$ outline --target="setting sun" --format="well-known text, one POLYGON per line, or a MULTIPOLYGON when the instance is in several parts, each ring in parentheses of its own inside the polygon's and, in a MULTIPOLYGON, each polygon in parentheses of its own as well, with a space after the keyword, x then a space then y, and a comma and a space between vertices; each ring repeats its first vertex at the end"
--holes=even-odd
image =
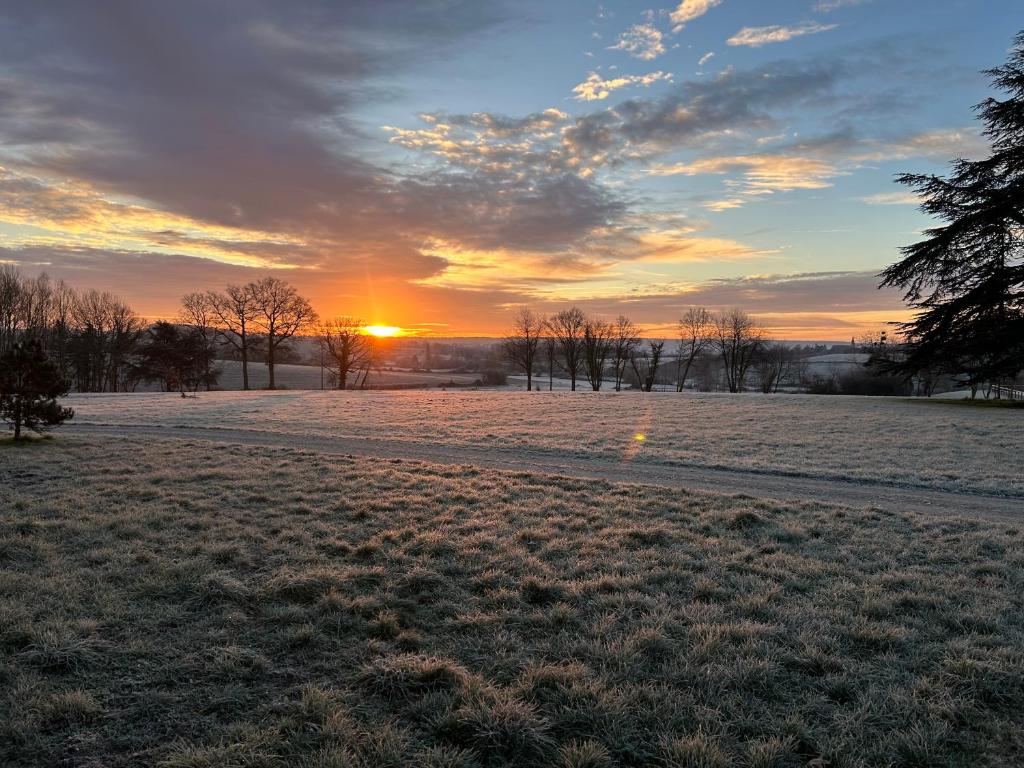
POLYGON ((369 325, 364 327, 367 334, 379 337, 393 337, 399 335, 402 331, 401 327, 384 325, 369 325))

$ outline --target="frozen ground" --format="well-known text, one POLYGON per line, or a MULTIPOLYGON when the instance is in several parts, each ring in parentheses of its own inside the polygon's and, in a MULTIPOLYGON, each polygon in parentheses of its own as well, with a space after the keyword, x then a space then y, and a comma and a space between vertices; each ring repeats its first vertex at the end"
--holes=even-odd
MULTIPOLYGON (((477 374, 463 374, 447 372, 399 371, 384 370, 371 372, 367 386, 382 388, 418 387, 425 388, 442 387, 451 384, 458 386, 470 386, 481 377, 477 374)), ((321 371, 320 366, 279 364, 275 366, 275 382, 278 387, 289 390, 318 390, 321 386, 321 371)), ((242 373, 240 361, 220 360, 216 364, 221 370, 217 388, 225 390, 242 390, 242 373)), ((250 363, 249 368, 250 387, 255 390, 265 388, 268 383, 267 365, 260 363, 250 363)), ((139 384, 138 391, 157 390, 157 385, 139 384)), ((324 379, 327 387, 330 387, 329 371, 325 371, 324 379)))
POLYGON ((216 444, 206 440, 116 439, 70 432, 57 440, 0 446, 0 765, 12 768, 385 768, 528 768, 980 766, 1017 766, 1024 751, 1024 539, 1019 525, 700 494, 679 489, 414 462, 329 456, 305 449, 216 444))
POLYGON ((522 448, 537 456, 625 459, 641 464, 719 468, 848 481, 863 480, 910 486, 1024 497, 1024 473, 1017 458, 1024 427, 1024 410, 976 408, 901 399, 787 395, 743 396, 658 393, 406 392, 236 392, 202 393, 195 400, 160 394, 80 395, 66 399, 77 410, 76 424, 152 425, 263 431, 294 437, 296 446, 305 438, 343 438, 347 440, 379 440, 511 450, 522 448))

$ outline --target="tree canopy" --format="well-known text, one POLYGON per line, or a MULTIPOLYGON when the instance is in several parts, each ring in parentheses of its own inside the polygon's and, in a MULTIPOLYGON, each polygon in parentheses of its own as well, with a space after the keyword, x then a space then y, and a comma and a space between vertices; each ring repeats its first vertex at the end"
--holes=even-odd
POLYGON ((0 418, 10 423, 16 440, 21 438, 22 427, 38 430, 59 424, 73 416, 73 410, 60 406, 56 399, 67 393, 69 385, 56 364, 48 359, 40 342, 33 340, 15 342, 0 358, 0 418))
POLYGON ((1006 64, 986 72, 995 87, 1007 98, 990 97, 975 107, 991 146, 991 154, 983 160, 955 159, 948 176, 903 174, 897 180, 913 189, 922 199, 921 210, 946 222, 925 231, 925 239, 902 249, 903 259, 882 272, 883 285, 903 288, 906 300, 919 311, 913 321, 902 326, 908 341, 906 358, 898 364, 905 373, 939 369, 949 373, 966 375, 971 384, 1015 377, 1024 365, 1024 128, 1024 31, 1018 34, 1006 64))

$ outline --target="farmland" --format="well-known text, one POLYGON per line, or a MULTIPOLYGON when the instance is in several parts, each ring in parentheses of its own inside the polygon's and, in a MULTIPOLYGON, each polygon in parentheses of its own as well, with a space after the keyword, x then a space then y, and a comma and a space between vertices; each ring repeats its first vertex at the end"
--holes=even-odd
MULTIPOLYGON (((297 449, 215 446, 202 440, 101 440, 71 433, 50 441, 0 446, 0 471, 7 496, 0 512, 0 761, 10 766, 429 766, 748 766, 1009 765, 1022 756, 1024 537, 1019 526, 807 504, 785 504, 666 488, 417 463, 327 456, 297 449)), ((262 425, 283 426, 311 401, 279 399, 262 425)), ((134 397, 138 408, 171 421, 187 418, 164 398, 134 397)), ((82 416, 138 418, 124 398, 94 399, 111 406, 82 416)), ((385 418, 414 433, 411 409, 385 418)), ((188 405, 224 408, 218 395, 188 405)), ((451 405, 481 420, 465 399, 451 405)), ((313 413, 290 428, 313 429, 313 413)))

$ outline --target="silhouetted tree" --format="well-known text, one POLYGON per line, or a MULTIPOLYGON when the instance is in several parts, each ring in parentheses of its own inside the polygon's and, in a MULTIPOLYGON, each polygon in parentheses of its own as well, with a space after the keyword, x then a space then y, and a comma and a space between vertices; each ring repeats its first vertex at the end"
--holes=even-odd
POLYGON ((60 424, 74 416, 72 409, 60 406, 56 398, 67 394, 69 385, 56 365, 47 358, 40 341, 15 341, 0 357, 0 416, 12 426, 15 441, 22 438, 22 427, 37 430, 60 424))
POLYGON ((606 364, 613 348, 614 331, 612 325, 605 321, 591 317, 584 324, 582 345, 583 357, 583 367, 588 382, 591 386, 593 391, 599 391, 603 383, 604 379, 606 364))
POLYGON ((267 347, 268 389, 275 389, 275 358, 280 347, 300 331, 314 324, 318 318, 309 301, 300 295, 294 287, 277 278, 269 277, 245 287, 251 294, 255 309, 255 325, 265 335, 267 347))
POLYGON ((527 377, 527 391, 533 391, 533 375, 541 339, 547 324, 546 319, 527 308, 523 308, 517 313, 511 334, 503 341, 502 348, 503 354, 514 366, 523 370, 527 377))
POLYGON ((186 391, 194 393, 204 383, 209 390, 216 382, 216 375, 211 366, 211 351, 200 331, 192 327, 181 328, 167 321, 159 321, 148 330, 138 352, 137 373, 139 379, 152 382, 159 382, 165 391, 177 391, 184 395, 186 391))
POLYGON ((678 324, 679 336, 677 355, 677 375, 676 388, 678 392, 682 392, 694 362, 710 344, 713 325, 713 320, 708 310, 702 307, 690 307, 680 319, 678 324))
POLYGON ((763 342, 754 350, 752 366, 757 377, 758 385, 762 393, 766 394, 777 393, 780 385, 792 375, 794 369, 795 353, 793 349, 780 342, 773 343, 763 342))
POLYGON ((78 295, 71 309, 71 317, 74 328, 69 341, 69 358, 74 369, 76 390, 84 392, 127 391, 134 387, 133 373, 135 369, 132 362, 144 326, 133 310, 112 294, 93 290, 78 295))
POLYGON ((4 353, 12 347, 15 342, 20 323, 20 312, 22 296, 22 277, 14 265, 0 265, 0 354, 4 353))
POLYGON ((761 331, 751 317, 741 310, 733 309, 721 313, 715 321, 713 331, 714 335, 712 343, 721 357, 727 386, 730 392, 734 393, 743 391, 746 375, 753 361, 755 353, 762 342, 761 331))
POLYGON ((554 340, 561 359, 560 364, 569 376, 572 391, 576 391, 576 383, 583 365, 583 336, 586 323, 586 317, 580 309, 574 307, 555 314, 548 322, 548 330, 554 340))
POLYGON ((655 383, 658 370, 660 366, 665 343, 664 341, 649 340, 647 345, 638 347, 634 352, 630 361, 634 373, 641 390, 645 392, 651 392, 655 383))
POLYGON ((351 317, 338 317, 323 323, 318 331, 325 350, 331 360, 336 388, 343 390, 349 388, 350 376, 355 376, 355 381, 358 386, 360 377, 365 378, 373 359, 374 348, 371 337, 366 334, 361 320, 351 317))
POLYGON ((921 210, 946 222, 925 232, 926 239, 902 249, 904 258, 884 271, 882 285, 904 288, 905 298, 919 313, 903 327, 908 339, 905 357, 893 367, 909 376, 924 370, 942 369, 955 374, 966 374, 974 392, 979 382, 1014 377, 1024 366, 1024 32, 1018 34, 1007 64, 986 72, 995 87, 1009 95, 1005 100, 989 98, 976 107, 991 145, 991 156, 979 161, 955 160, 948 176, 904 174, 897 181, 914 189, 922 199, 921 210))
POLYGON ((215 370, 214 365, 216 360, 218 331, 216 327, 217 319, 208 293, 189 293, 182 298, 182 308, 179 315, 180 322, 191 328, 198 340, 202 342, 203 350, 203 357, 206 362, 206 369, 204 373, 204 381, 207 391, 214 385, 219 377, 219 371, 215 370))
POLYGON ((611 355, 614 368, 614 384, 616 392, 621 390, 627 368, 634 353, 641 343, 639 336, 640 332, 636 325, 623 315, 619 315, 612 325, 612 348, 611 355))
POLYGON ((546 334, 543 338, 543 344, 544 352, 547 362, 549 385, 549 391, 553 391, 553 381, 557 347, 557 341, 546 328, 546 334))
POLYGON ((237 351, 241 359, 243 390, 249 390, 248 362, 253 346, 252 331, 258 311, 255 297, 249 286, 230 285, 221 293, 211 291, 206 294, 206 300, 214 326, 220 337, 237 351))

